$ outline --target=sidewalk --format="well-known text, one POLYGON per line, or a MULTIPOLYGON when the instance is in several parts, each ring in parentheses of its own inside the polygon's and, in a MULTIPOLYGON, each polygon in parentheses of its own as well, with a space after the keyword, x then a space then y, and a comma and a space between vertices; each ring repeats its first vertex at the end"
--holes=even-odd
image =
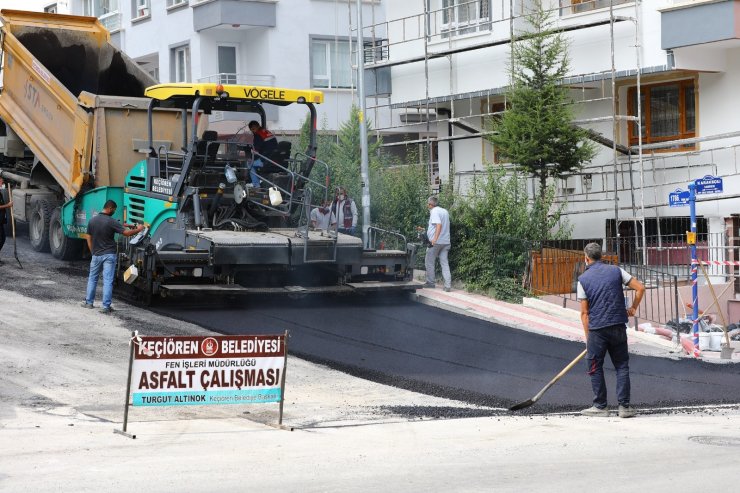
MULTIPOLYGON (((414 296, 416 301, 460 314, 522 330, 573 341, 585 342, 579 311, 559 306, 534 298, 525 298, 522 305, 508 303, 477 294, 455 289, 445 293, 440 286, 436 289, 425 288, 417 290, 414 296)), ((688 356, 681 346, 654 334, 649 334, 629 328, 628 333, 628 342, 631 352, 641 355, 676 359, 688 356)), ((740 350, 736 349, 731 360, 720 360, 720 352, 702 351, 702 360, 719 363, 740 362, 740 350)))

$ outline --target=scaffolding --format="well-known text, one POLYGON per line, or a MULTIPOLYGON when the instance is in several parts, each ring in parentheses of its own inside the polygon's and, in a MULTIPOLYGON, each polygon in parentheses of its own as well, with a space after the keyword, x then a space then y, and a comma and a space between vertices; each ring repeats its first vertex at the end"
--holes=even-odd
MULTIPOLYGON (((505 110, 507 85, 460 93, 453 92, 455 70, 454 59, 459 54, 501 46, 509 46, 516 38, 524 19, 526 2, 513 0, 477 0, 444 2, 441 8, 432 9, 428 0, 418 0, 422 8, 416 13, 370 25, 364 30, 362 38, 372 40, 364 45, 364 70, 373 72, 413 64, 423 64, 424 97, 413 101, 392 101, 390 94, 380 96, 376 90, 367 109, 378 134, 406 131, 417 138, 383 144, 387 147, 421 144, 430 149, 425 153, 432 180, 438 169, 431 148, 448 143, 447 157, 450 173, 459 188, 463 175, 476 174, 481 170, 455 171, 453 142, 465 139, 481 139, 491 134, 484 121, 501 114, 505 110), (450 94, 435 96, 430 93, 430 64, 438 60, 447 60, 450 94), (478 33, 487 33, 479 42, 460 43, 460 38, 478 33), (395 51, 410 51, 409 56, 391 57, 395 51), (441 135, 436 126, 447 124, 447 135, 441 135)), ((586 17, 557 24, 555 30, 567 33, 609 26, 611 68, 604 71, 571 75, 561 82, 570 88, 576 105, 604 102, 611 102, 611 115, 579 120, 573 123, 585 126, 611 121, 611 139, 593 130, 594 140, 612 149, 611 162, 585 168, 582 172, 570 175, 561 180, 560 191, 568 190, 567 182, 576 177, 589 177, 590 183, 582 199, 598 203, 602 210, 606 201, 613 201, 615 230, 622 221, 638 222, 644 236, 645 202, 644 192, 645 174, 641 134, 637 146, 627 147, 618 145, 622 124, 631 121, 642 129, 640 100, 639 96, 637 116, 619 114, 616 83, 618 79, 636 78, 636 86, 639 94, 642 74, 669 70, 668 66, 642 67, 641 56, 640 14, 642 2, 638 0, 630 7, 633 14, 624 16, 626 6, 620 6, 620 16, 615 11, 616 0, 561 1, 550 11, 556 13, 559 22, 565 9, 585 10, 607 6, 607 15, 586 17), (618 71, 615 62, 615 27, 618 23, 631 25, 634 30, 634 66, 632 70, 618 71), (620 205, 620 192, 629 191, 629 205, 620 205), (595 181, 602 185, 599 191, 590 187, 595 181), (609 187, 609 174, 613 183, 609 187)), ((580 197, 568 197, 577 201, 580 197)))
MULTIPOLYGON (((587 56, 605 61, 593 71, 569 74, 561 83, 568 88, 574 104, 591 113, 573 122, 589 131, 591 139, 605 147, 595 160, 580 170, 553 180, 558 189, 557 202, 569 204, 564 213, 567 218, 591 213, 606 221, 604 237, 629 237, 643 264, 649 260, 648 248, 662 248, 661 237, 678 233, 684 217, 671 213, 666 187, 679 188, 695 178, 710 174, 714 176, 739 176, 738 155, 740 131, 648 143, 642 140, 647 124, 643 119, 652 109, 643 107, 643 95, 656 82, 670 83, 699 77, 697 70, 678 70, 672 53, 667 53, 664 62, 653 52, 646 58, 643 18, 653 10, 641 0, 552 0, 550 12, 554 13, 555 30, 568 36, 603 40, 602 51, 589 52, 587 56), (646 240, 646 236, 658 237, 658 246, 646 240)), ((457 89, 457 60, 476 52, 498 56, 521 33, 527 0, 415 0, 407 2, 403 15, 366 26, 363 32, 363 71, 375 73, 374 82, 382 70, 411 74, 418 83, 411 97, 377 91, 368 98, 367 113, 374 122, 374 132, 385 137, 385 150, 413 144, 425 148, 423 155, 432 184, 437 186, 448 168, 450 181, 459 191, 469 179, 482 171, 482 167, 462 166, 462 158, 455 155, 457 144, 468 139, 484 139, 493 133, 485 122, 505 111, 508 82, 457 89), (403 135, 404 139, 388 139, 395 133, 403 135)), ((704 197, 701 201, 740 199, 740 195, 729 190, 720 196, 704 197)), ((495 149, 482 144, 481 161, 495 162, 495 149)), ((513 173, 516 169, 513 164, 497 163, 513 173)), ((535 196, 535 180, 529 178, 528 187, 535 196)), ((725 241, 740 240, 733 235, 725 241)))

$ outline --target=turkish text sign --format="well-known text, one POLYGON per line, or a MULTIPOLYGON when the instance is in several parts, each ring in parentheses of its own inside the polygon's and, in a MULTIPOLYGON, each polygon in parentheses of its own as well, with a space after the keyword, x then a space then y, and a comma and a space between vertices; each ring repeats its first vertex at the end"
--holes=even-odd
POLYGON ((684 191, 678 188, 673 192, 669 193, 669 207, 680 207, 689 205, 690 197, 690 191, 684 191))
POLYGON ((143 336, 135 346, 131 382, 134 406, 202 405, 209 404, 245 404, 275 402, 281 402, 281 378, 285 368, 285 335, 259 335, 258 336, 160 337, 143 336))
POLYGON ((694 181, 696 186, 695 190, 697 195, 705 195, 710 194, 723 193, 723 181, 721 177, 717 177, 710 175, 706 175, 702 178, 699 178, 694 181))

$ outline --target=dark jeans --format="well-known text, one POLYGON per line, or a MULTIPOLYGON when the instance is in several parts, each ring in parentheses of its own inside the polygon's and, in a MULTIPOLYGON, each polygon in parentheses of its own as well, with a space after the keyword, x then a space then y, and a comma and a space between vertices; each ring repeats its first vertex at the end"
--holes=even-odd
POLYGON ((4 223, 0 222, 0 250, 2 250, 6 240, 6 232, 5 227, 6 227, 4 223))
POLYGON ((594 395, 593 404, 598 408, 607 408, 607 392, 603 369, 606 353, 608 352, 616 371, 617 381, 617 395, 619 404, 626 407, 630 405, 630 392, 629 359, 626 328, 624 324, 617 325, 589 331, 587 346, 587 353, 588 373, 591 377, 591 382, 594 395))

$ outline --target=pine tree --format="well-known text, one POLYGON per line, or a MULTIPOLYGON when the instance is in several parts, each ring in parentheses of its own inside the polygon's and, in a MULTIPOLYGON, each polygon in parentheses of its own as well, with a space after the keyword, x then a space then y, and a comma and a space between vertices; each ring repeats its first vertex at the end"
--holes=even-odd
POLYGON ((566 173, 579 169, 595 155, 595 148, 588 139, 586 131, 572 123, 574 112, 567 88, 560 83, 569 68, 567 42, 562 33, 553 32, 551 13, 543 8, 542 0, 535 0, 531 11, 526 16, 527 30, 516 40, 512 40, 512 84, 507 95, 508 108, 499 119, 492 122, 495 133, 491 138, 500 156, 513 162, 526 172, 539 179, 540 187, 540 199, 545 197, 548 177, 559 177, 566 173))

